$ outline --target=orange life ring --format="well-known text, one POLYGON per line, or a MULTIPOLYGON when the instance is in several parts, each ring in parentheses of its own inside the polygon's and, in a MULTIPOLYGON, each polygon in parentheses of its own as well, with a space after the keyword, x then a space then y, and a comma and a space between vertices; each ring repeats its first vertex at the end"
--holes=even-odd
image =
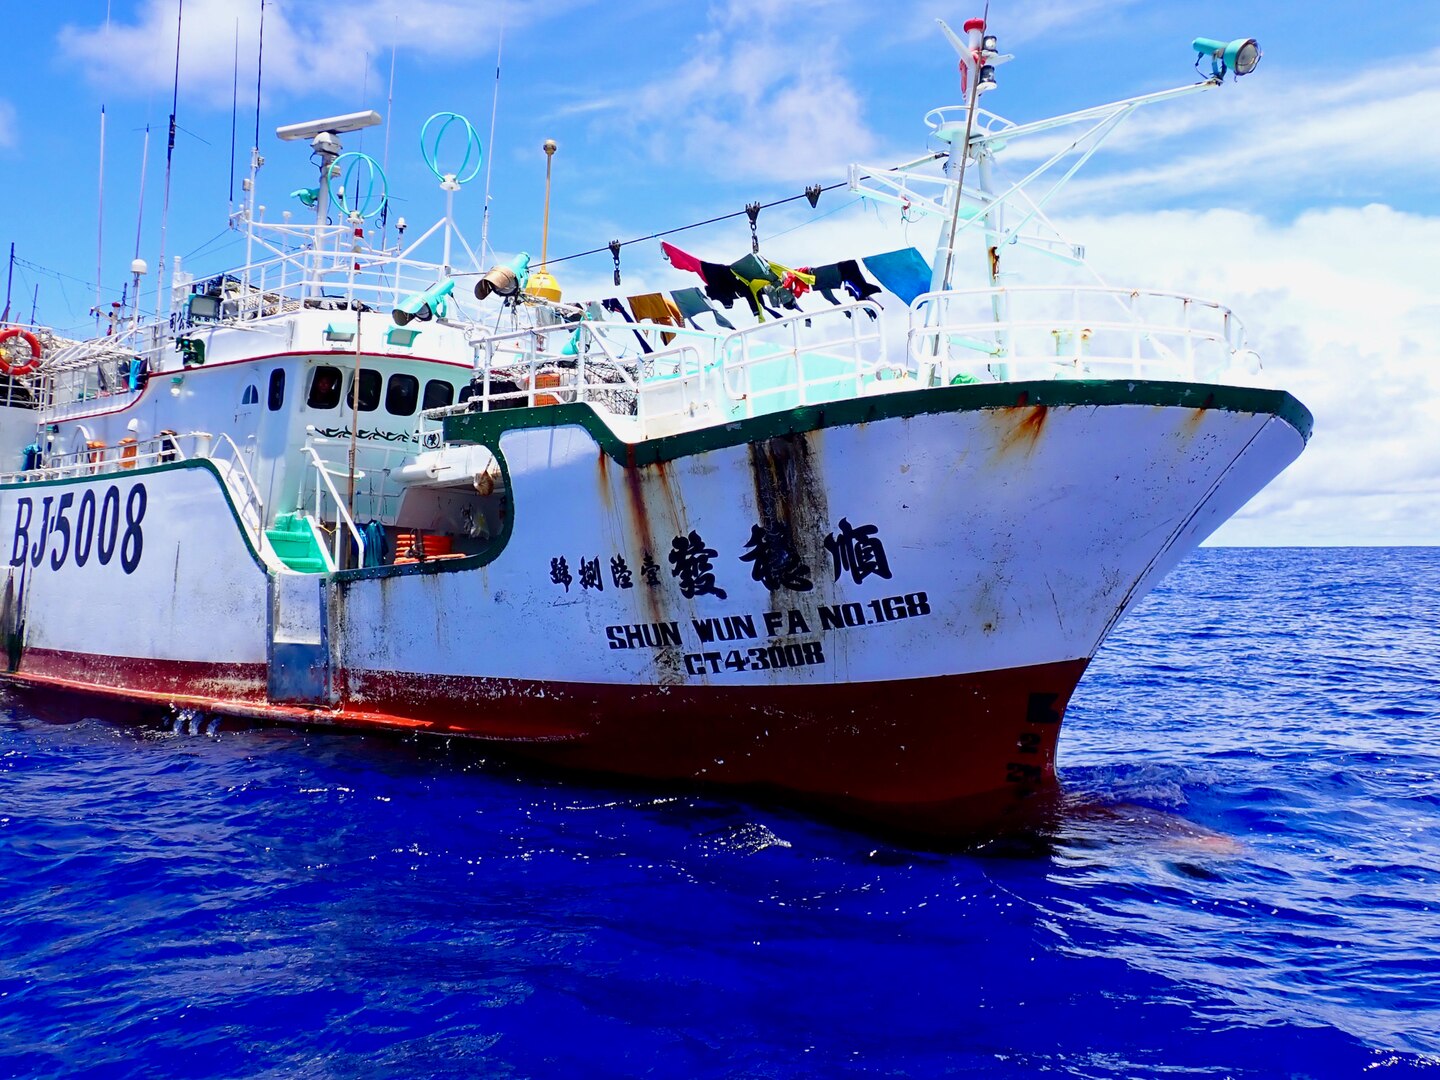
POLYGON ((42 351, 38 338, 29 331, 16 327, 0 330, 0 345, 12 338, 19 337, 29 345, 33 357, 30 361, 12 366, 4 352, 0 350, 0 374, 11 376, 19 376, 28 375, 39 367, 42 351))

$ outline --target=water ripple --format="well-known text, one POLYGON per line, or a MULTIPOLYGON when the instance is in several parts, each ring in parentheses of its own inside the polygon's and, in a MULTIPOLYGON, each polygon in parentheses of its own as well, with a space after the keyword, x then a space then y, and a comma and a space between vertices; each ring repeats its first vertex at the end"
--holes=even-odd
POLYGON ((211 727, 201 716, 143 729, 0 704, 0 1075, 212 1076, 325 1075, 765 1077, 1056 1073, 1072 1077, 1340 1075, 1440 1065, 1440 683, 1433 671, 1440 616, 1440 553, 1429 551, 1205 551, 1189 561, 1122 624, 1076 694, 1060 749, 1066 793, 1045 833, 948 856, 905 850, 790 812, 716 795, 634 789, 536 774, 458 747, 370 737, 211 727))

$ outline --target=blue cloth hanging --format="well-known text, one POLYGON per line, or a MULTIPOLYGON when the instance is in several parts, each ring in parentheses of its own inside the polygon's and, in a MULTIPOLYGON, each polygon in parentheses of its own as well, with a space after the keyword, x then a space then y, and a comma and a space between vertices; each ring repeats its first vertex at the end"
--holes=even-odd
POLYGON ((930 291, 932 275, 931 268, 917 248, 912 247, 863 258, 863 262, 880 284, 908 305, 923 293, 930 291))

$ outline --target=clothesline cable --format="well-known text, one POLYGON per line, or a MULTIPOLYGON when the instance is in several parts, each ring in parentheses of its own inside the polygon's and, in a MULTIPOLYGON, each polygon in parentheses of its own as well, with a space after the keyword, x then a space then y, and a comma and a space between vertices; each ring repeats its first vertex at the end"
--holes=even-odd
MULTIPOLYGON (((620 248, 657 239, 720 222, 749 215, 746 208, 734 212, 715 216, 707 219, 630 239, 619 243, 620 248)), ((612 252, 612 247, 608 244, 549 260, 546 265, 552 265, 593 255, 612 252)), ((807 192, 760 204, 759 209, 764 210, 811 197, 807 192)), ((818 190, 822 193, 849 186, 849 182, 845 181, 822 187, 818 190)), ((932 156, 931 160, 945 156, 945 151, 937 151, 932 156)))

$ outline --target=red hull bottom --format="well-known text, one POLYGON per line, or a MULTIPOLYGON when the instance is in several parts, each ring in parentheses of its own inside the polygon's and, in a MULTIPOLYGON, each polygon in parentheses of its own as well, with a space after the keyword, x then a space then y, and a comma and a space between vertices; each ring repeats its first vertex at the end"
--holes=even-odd
POLYGON ((969 836, 1002 828, 1023 818, 1027 797, 1055 785, 1055 751, 1062 713, 1087 664, 1081 660, 980 673, 878 683, 804 687, 657 687, 556 683, 382 672, 348 672, 336 680, 344 689, 338 708, 274 705, 263 700, 264 670, 26 651, 22 670, 8 677, 23 686, 103 696, 133 705, 178 706, 261 721, 411 731, 476 738, 502 744, 507 753, 563 768, 647 778, 763 788, 854 819, 928 836, 969 836))

